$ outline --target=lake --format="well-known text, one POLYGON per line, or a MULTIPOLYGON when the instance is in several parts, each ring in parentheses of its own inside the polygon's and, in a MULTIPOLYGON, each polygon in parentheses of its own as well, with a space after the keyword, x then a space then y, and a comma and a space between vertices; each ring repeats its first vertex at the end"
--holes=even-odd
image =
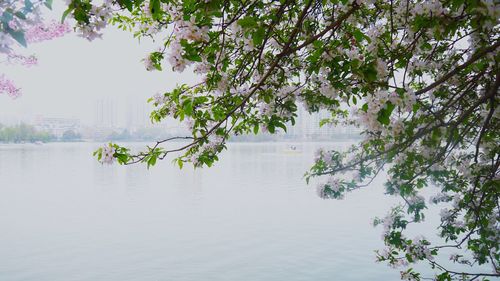
POLYGON ((399 280, 399 271, 375 262, 374 250, 382 248, 381 229, 371 225, 374 216, 384 216, 394 200, 383 194, 383 177, 375 181, 370 188, 348 194, 344 200, 323 200, 316 195, 314 183, 307 185, 303 176, 312 163, 314 151, 319 147, 347 147, 350 143, 298 143, 296 152, 287 151, 291 144, 281 143, 232 143, 213 168, 194 169, 188 164, 181 170, 167 160, 148 170, 145 165, 129 166, 102 166, 90 154, 101 144, 87 143, 72 143, 0 145, 0 281, 136 280, 146 281, 181 280, 399 280))

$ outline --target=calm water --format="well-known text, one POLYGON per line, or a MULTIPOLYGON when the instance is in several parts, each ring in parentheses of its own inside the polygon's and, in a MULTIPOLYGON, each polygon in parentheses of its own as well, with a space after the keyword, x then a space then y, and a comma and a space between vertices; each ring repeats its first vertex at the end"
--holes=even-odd
MULTIPOLYGON (((286 153, 287 144, 232 144, 214 168, 193 170, 190 166, 180 170, 167 161, 149 170, 142 166, 101 166, 90 155, 98 144, 0 145, 0 281, 35 280, 40 281, 103 280, 155 280, 399 280, 399 272, 374 262, 373 250, 383 247, 380 239, 381 229, 373 228, 371 223, 373 216, 383 216, 391 202, 384 195, 379 181, 371 188, 350 194, 344 201, 322 200, 315 195, 314 184, 307 185, 302 176, 311 164, 315 148, 323 144, 298 144, 299 153, 286 153)), ((326 144, 331 147, 348 145, 342 143, 326 144)))

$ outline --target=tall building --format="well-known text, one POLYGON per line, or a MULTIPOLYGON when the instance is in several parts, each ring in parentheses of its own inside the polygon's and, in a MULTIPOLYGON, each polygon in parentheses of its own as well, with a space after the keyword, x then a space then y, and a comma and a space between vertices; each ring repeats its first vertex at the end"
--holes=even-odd
POLYGON ((127 129, 134 130, 145 127, 149 125, 149 115, 148 104, 145 102, 138 102, 136 103, 129 103, 127 106, 127 111, 125 115, 125 123, 127 129))
POLYGON ((94 123, 96 127, 107 128, 113 128, 117 126, 116 121, 116 107, 114 101, 109 99, 101 99, 96 102, 95 113, 95 121, 94 123))

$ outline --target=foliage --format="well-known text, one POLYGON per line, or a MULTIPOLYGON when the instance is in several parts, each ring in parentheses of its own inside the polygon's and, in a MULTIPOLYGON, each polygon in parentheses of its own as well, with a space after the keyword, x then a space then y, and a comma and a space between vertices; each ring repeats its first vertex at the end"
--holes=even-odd
POLYGON ((61 137, 61 141, 76 141, 81 140, 81 135, 78 133, 72 130, 67 130, 65 131, 64 131, 61 137))
POLYGON ((55 136, 47 132, 42 131, 38 131, 32 126, 26 124, 22 124, 10 127, 0 125, 0 142, 9 143, 32 142, 47 142, 55 140, 55 136))
POLYGON ((331 113, 331 123, 362 126, 364 139, 347 151, 318 151, 315 164, 306 177, 329 177, 316 190, 321 198, 342 198, 346 193, 368 185, 383 168, 387 169, 386 192, 403 200, 401 205, 392 209, 386 217, 374 222, 384 225, 385 250, 378 252, 378 260, 403 269, 400 277, 407 280, 419 280, 423 277, 410 266, 422 260, 438 271, 435 280, 472 280, 500 276, 500 217, 499 213, 500 117, 498 88, 500 84, 499 53, 499 4, 491 0, 400 0, 382 1, 324 0, 238 1, 232 0, 184 1, 162 0, 130 0, 106 1, 99 6, 85 0, 72 0, 66 15, 72 15, 83 35, 90 39, 100 36, 99 31, 108 21, 140 38, 151 37, 160 43, 158 48, 144 59, 146 70, 162 71, 167 60, 173 71, 191 70, 200 76, 201 84, 181 85, 150 100, 157 108, 150 115, 154 123, 170 117, 186 122, 191 130, 190 144, 166 150, 160 145, 175 138, 161 140, 145 151, 135 154, 113 143, 96 152, 98 158, 110 164, 115 157, 122 165, 143 162, 150 166, 174 152, 184 152, 174 161, 181 166, 188 161, 197 166, 212 165, 231 136, 266 131, 273 133, 294 124, 298 105, 312 112, 324 109, 331 113), (408 226, 422 221, 428 204, 440 204, 442 208, 438 240, 406 236, 408 226), (470 271, 458 272, 444 266, 444 249, 453 249, 458 252, 450 257, 451 262, 471 267, 470 271), (427 186, 437 193, 428 200, 420 192, 427 186), (489 263, 493 271, 475 271, 476 266, 489 263))

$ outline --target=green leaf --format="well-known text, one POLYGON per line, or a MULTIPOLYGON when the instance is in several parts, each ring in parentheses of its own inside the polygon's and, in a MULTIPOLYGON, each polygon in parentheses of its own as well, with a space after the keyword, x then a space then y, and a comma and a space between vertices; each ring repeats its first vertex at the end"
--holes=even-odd
POLYGON ((186 115, 191 116, 193 113, 193 105, 191 101, 192 100, 186 100, 184 103, 183 108, 186 115))
POLYGON ((364 77, 367 82, 372 82, 376 81, 377 77, 377 72, 375 68, 373 67, 367 67, 363 72, 364 77))
POLYGON ((28 19, 26 17, 22 12, 19 11, 14 14, 14 15, 19 18, 23 20, 24 20, 28 19))
POLYGON ((129 158, 127 154, 119 153, 121 154, 116 154, 116 156, 115 156, 119 163, 119 164, 123 164, 127 163, 129 158))
POLYGON ((276 126, 277 127, 281 128, 286 132, 287 132, 287 128, 286 125, 278 121, 275 122, 276 126))
POLYGON ((201 62, 202 60, 201 56, 198 54, 187 54, 183 55, 184 58, 191 61, 201 62))
POLYGON ((188 20, 189 18, 189 14, 195 11, 198 3, 198 0, 184 0, 183 3, 183 8, 185 20, 188 20))
POLYGON ((44 4, 47 8, 52 9, 53 0, 45 0, 44 4))
POLYGON ((320 128, 324 126, 325 125, 330 123, 330 119, 321 119, 319 123, 320 128))
POLYGON ((133 7, 133 2, 130 0, 118 0, 119 5, 123 7, 125 7, 128 9, 126 10, 132 11, 133 7))
POLYGON ((73 10, 73 8, 68 8, 68 9, 64 11, 62 16, 61 19, 61 23, 63 23, 65 19, 73 10))
POLYGON ((152 155, 151 155, 147 162, 147 168, 148 168, 155 165, 157 160, 157 156, 154 154, 152 155))
POLYGON ((11 37, 15 39, 18 43, 25 47, 27 47, 27 43, 25 39, 24 33, 21 31, 15 31, 9 28, 7 31, 11 37))
POLYGON ((6 29, 10 28, 8 24, 9 24, 9 23, 13 18, 13 16, 11 12, 7 11, 5 11, 1 16, 1 20, 4 25, 6 28, 6 29))
POLYGON ((160 0, 151 0, 150 3, 150 8, 149 6, 153 19, 157 20, 161 19, 161 4, 160 0))
POLYGON ((272 134, 276 133, 275 132, 275 128, 274 124, 269 124, 267 127, 268 131, 272 134))
POLYGON ((249 16, 238 20, 237 22, 241 27, 246 28, 252 28, 257 26, 258 25, 256 20, 255 17, 249 16))
POLYGON ((362 42, 365 37, 365 36, 359 29, 355 29, 357 30, 354 30, 353 35, 358 42, 362 42))
POLYGON ((387 125, 389 125, 390 121, 390 117, 395 107, 391 102, 389 102, 386 104, 386 108, 384 108, 379 111, 377 120, 382 124, 387 125))
POLYGON ((264 39, 265 35, 265 30, 263 27, 259 27, 252 35, 253 42, 254 46, 258 46, 261 45, 264 39))

